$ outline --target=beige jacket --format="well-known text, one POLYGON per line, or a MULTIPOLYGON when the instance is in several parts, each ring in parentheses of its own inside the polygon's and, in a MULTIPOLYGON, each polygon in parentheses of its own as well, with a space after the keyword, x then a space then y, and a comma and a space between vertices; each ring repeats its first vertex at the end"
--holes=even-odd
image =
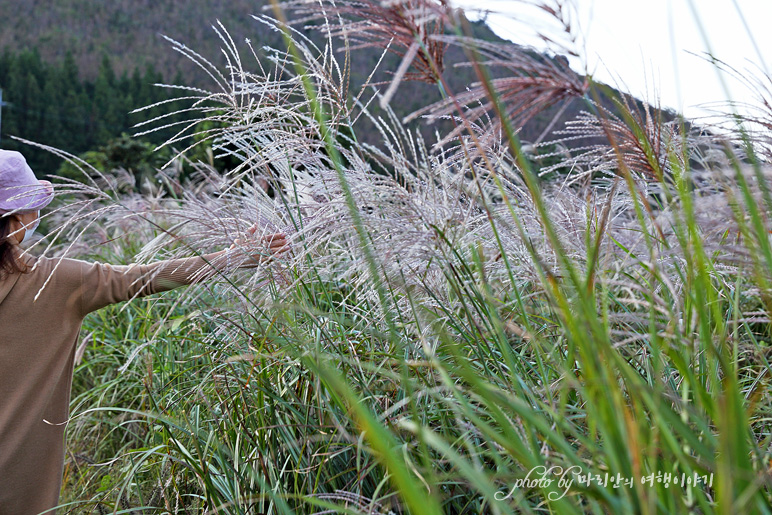
POLYGON ((30 273, 12 275, 0 280, 0 515, 17 515, 38 514, 58 504, 64 460, 64 432, 68 415, 75 349, 82 321, 87 314, 108 305, 167 290, 214 275, 214 270, 206 261, 214 263, 222 252, 201 257, 156 262, 150 265, 116 266, 70 259, 27 258, 28 262, 37 264, 30 273))

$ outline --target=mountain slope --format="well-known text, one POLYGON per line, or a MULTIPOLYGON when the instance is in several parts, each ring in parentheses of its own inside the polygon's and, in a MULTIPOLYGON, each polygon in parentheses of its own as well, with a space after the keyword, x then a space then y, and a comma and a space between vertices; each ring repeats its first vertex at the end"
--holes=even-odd
POLYGON ((76 0, 0 0, 0 10, 3 14, 3 30, 0 34, 0 48, 15 51, 36 47, 45 61, 57 62, 63 59, 67 50, 72 52, 81 71, 88 79, 96 77, 103 55, 109 55, 118 74, 153 64, 164 77, 171 78, 179 71, 186 75, 195 73, 195 66, 170 48, 162 34, 182 42, 204 55, 216 57, 221 43, 210 28, 218 19, 227 27, 235 41, 242 42, 248 37, 263 44, 277 44, 282 40, 277 34, 271 33, 252 19, 250 15, 263 13, 264 1, 232 0, 225 2, 206 0, 112 0, 108 1, 76 0))
MULTIPOLYGON (((96 136, 81 138, 78 146, 66 146, 56 138, 52 141, 40 140, 41 136, 54 126, 72 124, 73 116, 61 114, 62 108, 49 109, 48 104, 60 105, 71 101, 57 97, 54 85, 58 79, 43 80, 44 73, 37 74, 40 94, 25 108, 19 98, 5 99, 16 103, 7 114, 7 129, 23 126, 31 114, 37 118, 37 129, 13 134, 76 152, 104 145, 108 139, 119 135, 141 119, 125 116, 126 111, 145 105, 138 99, 151 97, 147 92, 135 93, 148 86, 147 80, 174 82, 206 88, 214 87, 211 80, 194 62, 174 50, 162 34, 179 41, 223 69, 227 63, 220 49, 224 45, 211 27, 220 21, 244 56, 248 55, 246 38, 259 50, 264 45, 283 48, 282 36, 251 17, 265 13, 266 0, 233 0, 226 2, 210 0, 114 0, 97 2, 90 0, 0 0, 0 10, 4 15, 4 29, 0 34, 0 51, 16 55, 34 48, 44 63, 61 67, 68 53, 72 55, 80 80, 91 81, 82 88, 81 96, 94 99, 91 103, 84 101, 78 118, 85 129, 67 129, 93 132, 96 136), (103 102, 96 102, 99 81, 116 89, 126 85, 120 98, 103 93, 103 102), (46 94, 44 83, 48 81, 52 94, 46 94)), ((405 116, 440 99, 438 86, 417 82, 402 82, 392 105, 398 116, 405 116)), ((585 104, 577 98, 560 115, 556 123, 552 124, 555 108, 541 112, 519 133, 526 142, 540 137, 546 127, 562 128, 563 121, 573 118, 585 104)), ((445 57, 446 66, 444 76, 452 92, 461 92, 478 78, 471 68, 452 66, 467 59, 459 48, 451 46, 445 57)), ((355 88, 365 80, 380 57, 380 49, 363 48, 353 52, 351 67, 352 82, 355 88)), ((25 83, 34 83, 27 70, 0 70, 0 88, 7 89, 14 80, 18 88, 22 73, 25 83)), ((483 22, 472 23, 476 37, 490 41, 502 42, 483 22)), ((362 142, 377 143, 379 136, 363 118, 358 133, 362 142)), ((446 133, 451 129, 450 121, 422 129, 428 141, 434 141, 434 130, 446 133)), ((381 65, 381 70, 396 70, 400 59, 391 53, 381 65)), ((320 40, 319 32, 301 28, 312 37, 320 40)), ((388 81, 391 76, 382 72, 375 80, 388 81)), ((8 149, 15 144, 4 139, 0 144, 8 149)))

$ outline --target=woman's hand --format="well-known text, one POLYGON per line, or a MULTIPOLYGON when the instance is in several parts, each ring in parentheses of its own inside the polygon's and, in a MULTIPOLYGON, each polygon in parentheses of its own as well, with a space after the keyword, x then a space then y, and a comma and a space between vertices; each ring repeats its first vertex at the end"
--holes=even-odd
POLYGON ((257 225, 254 225, 247 230, 246 235, 248 239, 236 239, 230 249, 231 250, 239 249, 251 258, 242 267, 256 266, 256 265, 271 260, 274 255, 280 254, 288 251, 290 247, 287 242, 286 235, 282 233, 267 234, 258 240, 249 237, 254 235, 257 230, 257 225), (256 249, 258 252, 251 252, 256 249))

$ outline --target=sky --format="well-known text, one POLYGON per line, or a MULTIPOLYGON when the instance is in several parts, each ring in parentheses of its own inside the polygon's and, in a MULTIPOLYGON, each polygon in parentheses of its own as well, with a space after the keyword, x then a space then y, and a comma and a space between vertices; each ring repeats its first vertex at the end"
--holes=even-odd
MULTIPOLYGON (((620 88, 652 103, 675 109, 688 117, 705 119, 716 109, 729 111, 725 105, 727 98, 740 102, 758 102, 753 94, 737 80, 726 74, 719 78, 716 67, 700 57, 708 51, 717 58, 728 63, 747 77, 761 77, 772 71, 772 30, 768 29, 772 14, 772 0, 574 0, 570 18, 575 41, 562 36, 565 32, 552 18, 527 5, 535 0, 459 0, 454 4, 470 10, 475 8, 490 10, 485 19, 498 35, 515 42, 562 53, 558 47, 545 44, 535 35, 538 30, 564 42, 582 56, 569 59, 573 68, 580 73, 589 72, 597 80, 620 88)), ((557 0, 542 0, 554 5, 557 0)))

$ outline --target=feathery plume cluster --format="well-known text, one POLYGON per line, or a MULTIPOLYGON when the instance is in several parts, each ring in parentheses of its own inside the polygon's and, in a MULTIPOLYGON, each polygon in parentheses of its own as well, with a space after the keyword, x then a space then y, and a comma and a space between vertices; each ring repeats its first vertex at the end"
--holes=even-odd
MULTIPOLYGON (((419 304, 435 323, 445 323, 444 311, 458 308, 458 299, 448 288, 449 281, 474 280, 451 275, 478 255, 483 276, 501 299, 514 288, 536 288, 544 274, 561 277, 559 261, 513 156, 489 125, 473 124, 471 133, 456 129, 428 151, 424 140, 395 119, 374 118, 362 103, 347 104, 346 83, 330 43, 322 50, 292 28, 262 16, 258 20, 273 30, 289 30, 299 51, 306 74, 312 81, 331 123, 326 128, 318 125, 309 107, 311 103, 288 53, 266 48, 270 70, 266 70, 254 54, 260 73, 249 72, 231 43, 226 74, 176 42, 174 48, 195 58, 210 73, 219 88, 214 91, 192 90, 193 111, 202 115, 185 124, 177 140, 189 133, 213 140, 216 151, 238 157, 240 165, 223 176, 201 167, 196 185, 177 185, 183 193, 181 202, 158 200, 153 208, 128 206, 118 215, 112 207, 89 211, 116 227, 128 216, 140 216, 149 211, 161 221, 152 224, 166 228, 148 242, 138 256, 141 260, 161 255, 173 257, 225 247, 255 223, 262 233, 285 232, 291 239, 294 253, 279 265, 288 292, 312 278, 347 285, 347 290, 373 307, 369 313, 376 325, 385 326, 387 314, 378 303, 364 252, 338 176, 323 141, 323 130, 333 131, 345 174, 385 282, 395 292, 394 307, 404 319, 418 316, 409 305, 419 304), (352 144, 353 120, 362 115, 369 117, 383 138, 380 147, 352 144), (202 120, 216 121, 217 128, 197 132, 194 127, 202 120), (458 148, 483 148, 473 159, 458 148)), ((587 147, 543 172, 571 169, 570 180, 547 188, 549 216, 567 256, 580 267, 599 267, 611 282, 632 261, 652 258, 633 210, 636 201, 623 188, 574 187, 577 178, 632 170, 643 196, 656 194, 658 185, 671 179, 674 166, 685 166, 690 152, 675 123, 665 123, 646 106, 637 111, 625 103, 629 116, 623 119, 599 105, 597 115, 583 114, 559 134, 563 143, 584 137, 606 142, 587 147), (591 264, 587 235, 597 233, 599 254, 591 264)), ((500 65, 522 74, 521 78, 492 80, 511 117, 520 122, 556 102, 585 94, 587 84, 557 60, 532 55, 520 48, 474 42, 492 65, 500 65)), ((679 244, 672 217, 678 205, 654 212, 646 230, 659 236, 654 253, 674 284, 678 283, 679 244)), ((696 202, 698 217, 705 225, 706 245, 723 246, 726 232, 740 233, 728 217, 718 224, 716 204, 718 196, 696 202)), ((466 103, 487 99, 485 86, 481 85, 454 100, 466 103)), ((431 116, 452 116, 452 100, 430 107, 431 116)), ((462 114, 476 122, 490 110, 490 101, 462 114)), ((254 291, 266 279, 259 274, 250 276, 245 287, 254 291)), ((425 319, 420 340, 431 339, 432 324, 425 319)), ((246 252, 233 257, 229 271, 244 263, 246 252)), ((231 40, 222 28, 218 32, 225 43, 231 40)), ((102 175, 104 185, 115 180, 102 175)), ((738 255, 734 246, 726 255, 738 255)))
POLYGON ((310 26, 323 30, 329 38, 342 38, 351 44, 350 50, 369 47, 381 48, 397 55, 404 60, 396 79, 418 80, 436 84, 443 70, 443 58, 448 44, 436 37, 445 33, 446 28, 454 15, 454 11, 447 0, 397 0, 383 1, 373 0, 329 2, 321 3, 317 0, 297 0, 280 4, 282 8, 294 14, 293 24, 324 21, 322 26, 310 26))
POLYGON ((592 113, 584 111, 574 120, 568 121, 565 128, 554 132, 559 138, 537 145, 543 147, 556 145, 562 148, 572 147, 573 156, 565 157, 565 151, 543 154, 541 158, 562 157, 558 163, 544 168, 540 173, 546 175, 561 169, 574 171, 573 176, 574 180, 589 176, 617 175, 632 172, 635 176, 653 183, 667 183, 672 179, 674 169, 684 170, 693 144, 685 140, 680 120, 666 121, 660 110, 655 110, 647 104, 637 108, 632 105, 633 100, 626 98, 616 103, 626 115, 624 120, 609 109, 594 102, 590 104, 596 112, 592 113))
POLYGON ((583 97, 590 83, 572 70, 564 58, 556 57, 552 58, 520 46, 487 42, 467 37, 443 36, 436 39, 459 45, 475 55, 475 60, 458 65, 489 68, 496 76, 488 81, 472 84, 466 92, 458 93, 417 111, 407 117, 406 122, 421 116, 431 119, 450 117, 459 117, 467 122, 458 124, 456 129, 445 136, 441 143, 448 143, 469 130, 469 124, 489 121, 483 144, 491 145, 495 134, 501 131, 501 116, 505 116, 515 129, 519 129, 534 116, 552 106, 583 97), (502 113, 497 112, 495 101, 503 108, 502 113))
MULTIPOLYGON (((296 73, 290 52, 263 47, 269 67, 265 67, 248 40, 247 45, 259 71, 251 72, 246 70, 235 46, 227 46, 225 52, 228 62, 228 79, 211 63, 180 43, 172 41, 174 49, 194 59, 215 81, 217 88, 211 91, 190 88, 192 105, 187 111, 199 115, 177 124, 182 126, 177 136, 165 144, 169 145, 194 138, 195 142, 182 151, 210 141, 218 157, 229 154, 242 164, 227 174, 227 181, 234 185, 247 176, 261 176, 270 183, 278 177, 291 175, 292 171, 330 167, 330 158, 326 155, 323 130, 314 119, 310 100, 304 90, 303 81, 309 79, 318 95, 317 100, 325 106, 328 128, 346 139, 345 126, 340 125, 353 114, 347 104, 349 93, 345 69, 340 67, 329 44, 321 50, 309 39, 292 28, 265 16, 254 18, 270 30, 291 32, 306 69, 301 76, 296 73)), ((160 118, 153 118, 138 126, 151 126, 146 132, 159 131, 160 118)), ((223 27, 217 30, 223 42, 232 42, 223 27)))
POLYGON ((721 134, 726 142, 725 147, 731 146, 731 154, 739 151, 739 161, 747 160, 744 150, 749 150, 756 154, 756 158, 767 163, 772 162, 772 75, 768 72, 758 69, 740 70, 713 56, 705 56, 710 63, 736 80, 752 94, 753 102, 720 102, 705 106, 708 110, 715 110, 718 120, 714 129, 716 140, 721 134))

